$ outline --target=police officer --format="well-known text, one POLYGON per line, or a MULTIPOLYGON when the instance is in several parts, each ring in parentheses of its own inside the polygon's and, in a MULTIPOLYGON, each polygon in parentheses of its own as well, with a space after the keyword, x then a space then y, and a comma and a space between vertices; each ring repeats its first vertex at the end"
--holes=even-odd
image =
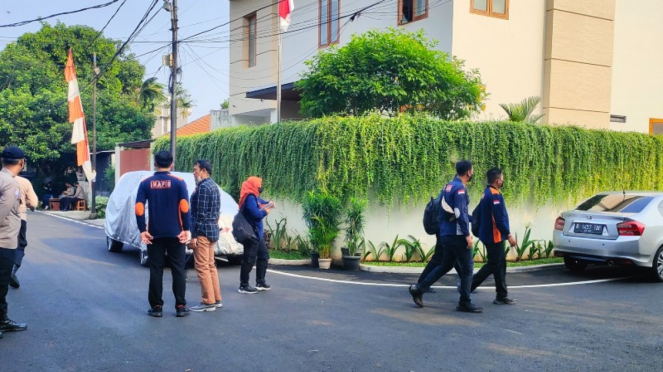
POLYGON ((468 210, 469 198, 466 186, 472 179, 474 175, 472 163, 466 159, 456 163, 457 176, 445 186, 441 203, 443 208, 440 225, 440 239, 444 248, 444 255, 441 265, 437 266, 423 281, 409 287, 409 291, 416 305, 423 308, 423 301, 422 296, 438 278, 449 272, 457 261, 457 268, 461 283, 460 288, 460 300, 456 310, 465 312, 480 313, 483 309, 473 304, 470 299, 470 293, 473 270, 473 240, 469 226, 469 215, 468 210))
POLYGON ((488 185, 485 190, 479 205, 480 211, 479 238, 486 246, 487 256, 487 262, 473 277, 471 289, 473 292, 488 276, 493 275, 496 289, 496 299, 492 302, 497 305, 505 304, 510 305, 516 304, 516 300, 509 298, 505 277, 506 273, 506 253, 504 245, 506 239, 512 248, 516 245, 516 241, 510 231, 508 215, 503 197, 499 190, 504 186, 504 178, 502 172, 499 168, 492 168, 487 173, 487 179, 488 185))
POLYGON ((22 150, 16 147, 6 147, 2 153, 1 160, 3 168, 0 172, 0 338, 3 332, 22 331, 27 329, 27 325, 23 323, 17 323, 9 319, 7 315, 8 309, 6 298, 13 268, 15 259, 15 254, 18 244, 18 238, 21 225, 21 220, 19 212, 20 200, 21 195, 18 182, 14 179, 22 170, 25 163, 25 156, 22 150))

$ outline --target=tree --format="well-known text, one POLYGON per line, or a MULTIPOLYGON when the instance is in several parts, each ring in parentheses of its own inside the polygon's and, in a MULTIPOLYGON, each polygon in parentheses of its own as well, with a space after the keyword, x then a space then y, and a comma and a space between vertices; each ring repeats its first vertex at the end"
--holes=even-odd
POLYGON ((301 92, 301 110, 304 115, 314 117, 336 114, 345 115, 361 115, 374 111, 392 116, 402 112, 423 112, 442 119, 455 120, 466 118, 481 110, 486 94, 478 70, 464 70, 464 62, 433 49, 438 43, 427 39, 422 31, 413 33, 391 28, 386 31, 370 31, 362 35, 354 36, 348 44, 342 47, 333 46, 318 53, 313 59, 306 62, 308 69, 296 86, 301 92))
POLYGON ((535 123, 545 115, 532 115, 532 114, 536 107, 541 101, 541 97, 535 96, 526 98, 519 103, 511 104, 499 104, 504 109, 508 116, 510 121, 517 122, 535 123))
POLYGON ((221 105, 221 109, 224 110, 230 109, 229 108, 229 99, 225 99, 222 103, 221 105))
POLYGON ((140 89, 138 99, 140 103, 141 109, 146 110, 150 112, 154 111, 156 106, 166 101, 166 97, 164 93, 165 88, 163 84, 157 82, 157 77, 151 77, 143 82, 140 89))
POLYGON ((179 108, 181 114, 184 118, 187 123, 190 110, 196 104, 192 99, 190 94, 187 89, 183 87, 181 83, 176 84, 177 100, 177 104, 179 108))
POLYGON ((64 70, 69 48, 72 48, 79 86, 88 126, 90 143, 92 140, 92 91, 90 84, 94 76, 92 69, 92 53, 96 52, 99 66, 105 66, 98 83, 98 109, 97 126, 98 150, 110 150, 118 143, 149 138, 154 119, 152 113, 141 111, 136 101, 136 92, 140 90, 145 68, 129 54, 123 52, 110 64, 121 43, 101 36, 97 38, 98 31, 86 26, 67 26, 58 22, 54 27, 44 22, 40 31, 23 35, 0 52, 0 146, 15 144, 21 146, 30 160, 41 173, 55 174, 74 164, 76 147, 70 143, 72 126, 68 121, 67 84, 64 78, 64 70))

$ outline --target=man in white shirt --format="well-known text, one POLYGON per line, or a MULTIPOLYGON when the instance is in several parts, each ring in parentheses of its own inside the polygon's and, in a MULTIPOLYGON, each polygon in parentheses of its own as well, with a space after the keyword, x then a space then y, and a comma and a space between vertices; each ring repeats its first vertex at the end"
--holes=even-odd
POLYGON ((37 196, 30 181, 17 175, 14 179, 18 182, 20 191, 21 203, 19 210, 21 221, 21 226, 18 238, 18 246, 15 255, 15 263, 13 268, 9 285, 16 289, 20 287, 20 284, 16 275, 17 270, 21 267, 22 261, 25 254, 25 249, 27 246, 27 209, 34 211, 37 206, 39 201, 37 196))

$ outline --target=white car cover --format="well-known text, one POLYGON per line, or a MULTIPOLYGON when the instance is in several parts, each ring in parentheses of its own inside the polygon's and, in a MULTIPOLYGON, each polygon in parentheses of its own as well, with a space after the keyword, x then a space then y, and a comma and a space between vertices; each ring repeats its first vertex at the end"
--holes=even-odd
MULTIPOLYGON (((148 248, 141 242, 135 214, 135 202, 140 182, 154 173, 150 171, 135 171, 124 174, 118 182, 109 198, 106 210, 105 232, 108 237, 119 242, 145 250, 148 248)), ((238 212, 238 205, 231 196, 219 188, 221 193, 221 207, 219 223, 219 227, 232 229, 232 222, 234 217, 238 212)), ((244 246, 236 242, 230 230, 226 232, 221 231, 215 250, 215 255, 242 255, 244 246)), ((192 173, 172 172, 176 176, 181 178, 186 182, 190 198, 195 188, 195 181, 192 173)), ((146 218, 150 219, 146 212, 146 218)))

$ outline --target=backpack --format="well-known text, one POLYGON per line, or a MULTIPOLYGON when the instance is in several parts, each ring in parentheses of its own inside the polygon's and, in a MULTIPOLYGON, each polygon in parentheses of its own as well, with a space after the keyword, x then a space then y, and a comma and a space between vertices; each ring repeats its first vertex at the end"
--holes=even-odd
POLYGON ((476 206, 471 215, 471 232, 475 237, 479 238, 479 233, 481 217, 481 202, 478 202, 480 203, 476 206))
POLYGON ((441 202, 442 193, 436 198, 431 197, 428 203, 425 208, 423 219, 423 225, 425 230, 427 234, 432 235, 438 235, 440 228, 440 216, 442 211, 441 202))

